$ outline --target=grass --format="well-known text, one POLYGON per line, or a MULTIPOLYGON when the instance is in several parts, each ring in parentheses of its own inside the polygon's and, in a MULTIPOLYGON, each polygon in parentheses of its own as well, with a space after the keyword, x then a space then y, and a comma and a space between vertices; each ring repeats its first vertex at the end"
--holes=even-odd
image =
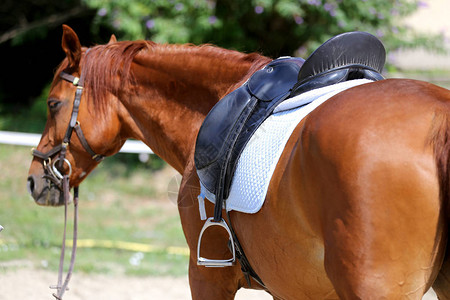
MULTIPOLYGON (((133 162, 132 156, 119 154, 116 159, 106 159, 85 181, 80 187, 79 224, 79 240, 121 241, 153 246, 154 250, 149 252, 124 250, 119 247, 82 247, 78 249, 75 270, 88 273, 147 275, 171 275, 175 276, 187 274, 186 244, 179 219, 176 205, 170 201, 167 192, 167 185, 176 172, 156 159, 149 164, 162 166, 158 171, 153 171, 146 165, 139 165, 133 162), (183 250, 181 254, 167 251, 167 247, 179 247, 183 250)), ((41 207, 36 205, 26 191, 26 179, 31 158, 29 149, 18 146, 0 145, 0 220, 0 224, 6 228, 0 233, 0 270, 17 267, 23 262, 31 263, 34 267, 53 270, 57 270, 63 229, 63 208, 41 207)), ((72 219, 68 231, 70 240, 72 219)), ((73 210, 72 205, 68 210, 71 215, 73 210)))

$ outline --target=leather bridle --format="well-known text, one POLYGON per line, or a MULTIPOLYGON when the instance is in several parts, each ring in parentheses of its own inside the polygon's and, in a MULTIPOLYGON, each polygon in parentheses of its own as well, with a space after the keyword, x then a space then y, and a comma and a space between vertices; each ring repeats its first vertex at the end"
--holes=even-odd
POLYGON ((70 162, 66 158, 67 149, 69 145, 74 129, 81 143, 86 150, 96 162, 101 162, 105 157, 104 155, 96 154, 89 145, 82 131, 80 122, 77 120, 78 116, 80 103, 83 90, 83 85, 84 79, 83 74, 78 78, 63 71, 59 74, 61 78, 71 83, 77 87, 74 100, 72 112, 69 124, 64 137, 62 143, 54 147, 50 151, 43 153, 33 148, 32 155, 42 159, 44 166, 48 173, 49 174, 44 177, 50 180, 62 191, 62 182, 63 176, 60 172, 65 162, 68 165, 69 169, 68 175, 70 176, 72 170, 70 162), (50 158, 59 153, 59 156, 52 162, 50 158))
POLYGON ((69 180, 72 170, 71 164, 66 157, 67 149, 69 146, 74 129, 80 141, 84 148, 96 162, 101 162, 105 157, 104 155, 96 154, 89 145, 80 127, 80 122, 77 121, 83 88, 84 77, 82 72, 79 78, 62 71, 59 76, 77 87, 73 104, 72 112, 69 124, 61 144, 56 146, 47 152, 43 153, 35 149, 32 150, 32 155, 43 160, 43 164, 46 171, 44 178, 49 180, 63 193, 65 210, 64 213, 64 231, 60 259, 57 285, 49 287, 58 291, 52 294, 56 299, 61 300, 66 290, 72 274, 75 260, 77 243, 78 196, 79 194, 79 186, 74 187, 74 195, 73 199, 74 205, 74 215, 73 236, 72 251, 69 268, 64 283, 62 282, 65 252, 67 220, 67 209, 70 199, 70 193, 69 180), (60 170, 62 170, 65 162, 68 166, 68 173, 62 174, 60 170), (52 161, 52 157, 58 154, 57 158, 52 161))

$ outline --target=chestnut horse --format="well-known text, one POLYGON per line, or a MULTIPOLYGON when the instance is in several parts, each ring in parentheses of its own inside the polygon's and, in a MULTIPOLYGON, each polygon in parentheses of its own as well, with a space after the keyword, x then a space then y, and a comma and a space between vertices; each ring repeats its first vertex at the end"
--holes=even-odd
MULTIPOLYGON (((434 85, 414 80, 389 79, 359 86, 340 93, 324 103, 298 124, 289 140, 276 168, 262 209, 256 214, 230 213, 233 226, 251 265, 275 299, 419 299, 432 285, 441 299, 450 299, 450 265, 445 256, 448 221, 450 142, 450 91, 434 85)), ((71 137, 66 159, 56 170, 67 175, 71 163, 70 186, 76 188, 98 163, 86 149, 86 142, 94 153, 109 155, 116 153, 127 138, 139 139, 183 175, 178 204, 182 225, 190 251, 189 278, 193 299, 232 299, 239 288, 248 286, 239 266, 216 268, 197 266, 197 242, 203 223, 200 219, 197 199, 199 184, 193 161, 194 146, 198 130, 207 113, 222 96, 244 82, 254 72, 269 62, 268 58, 255 54, 244 54, 211 46, 163 45, 142 41, 111 42, 90 49, 82 48, 76 33, 64 25, 62 47, 67 56, 56 72, 48 99, 48 120, 37 150, 44 153, 61 144, 70 119, 77 87, 61 77, 61 73, 84 77, 84 87, 77 119, 84 135, 71 137)), ((49 167, 45 168, 41 158, 35 157, 29 170, 28 187, 37 204, 61 205, 60 191, 48 177, 49 167)), ((229 258, 226 232, 206 235, 202 241, 204 257, 229 258)), ((206 201, 207 216, 213 215, 213 205, 206 201)), ((262 288, 252 281, 251 288, 262 288)))

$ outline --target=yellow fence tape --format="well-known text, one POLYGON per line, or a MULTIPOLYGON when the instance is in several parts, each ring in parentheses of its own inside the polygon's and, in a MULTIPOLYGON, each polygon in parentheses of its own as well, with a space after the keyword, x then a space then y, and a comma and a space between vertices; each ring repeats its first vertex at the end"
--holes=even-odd
MULTIPOLYGON (((150 253, 161 252, 165 252, 169 254, 189 256, 189 249, 184 247, 176 247, 172 246, 168 247, 162 247, 148 244, 144 244, 140 243, 119 241, 105 240, 81 239, 77 241, 77 247, 84 248, 105 248, 125 250, 139 252, 150 253)), ((72 241, 71 240, 67 241, 67 246, 72 246, 72 241)))
MULTIPOLYGON (((164 247, 146 244, 131 242, 120 241, 106 240, 82 239, 77 240, 77 247, 82 248, 100 248, 117 249, 138 252, 151 253, 162 252, 174 255, 178 255, 189 256, 190 252, 188 248, 184 247, 176 247, 174 246, 164 247)), ((72 240, 67 240, 67 246, 72 247, 72 240)), ((5 245, 7 244, 0 240, 0 245, 5 245)))

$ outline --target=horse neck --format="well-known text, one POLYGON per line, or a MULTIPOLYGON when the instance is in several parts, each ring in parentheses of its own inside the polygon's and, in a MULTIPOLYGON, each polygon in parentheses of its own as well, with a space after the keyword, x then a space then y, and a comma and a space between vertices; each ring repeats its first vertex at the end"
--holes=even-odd
POLYGON ((203 120, 212 107, 229 91, 241 84, 255 71, 267 63, 270 59, 254 54, 248 55, 211 46, 194 47, 196 46, 154 45, 150 50, 143 51, 134 58, 131 67, 131 71, 135 79, 134 96, 122 98, 123 103, 129 114, 127 130, 131 137, 144 141, 153 151, 181 173, 182 173, 191 154, 197 134, 203 120))

